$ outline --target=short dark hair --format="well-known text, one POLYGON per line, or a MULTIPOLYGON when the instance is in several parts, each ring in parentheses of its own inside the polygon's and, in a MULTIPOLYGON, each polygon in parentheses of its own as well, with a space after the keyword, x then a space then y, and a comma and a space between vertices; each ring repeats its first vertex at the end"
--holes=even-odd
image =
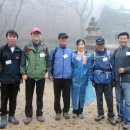
POLYGON ((118 40, 119 38, 119 37, 124 35, 127 36, 128 40, 129 38, 129 34, 126 32, 121 32, 118 36, 118 40))
POLYGON ((77 47, 79 43, 79 42, 83 42, 85 46, 85 41, 82 39, 78 39, 76 42, 77 47))
POLYGON ((18 33, 16 31, 12 30, 8 30, 6 34, 6 39, 9 33, 10 34, 16 36, 18 39, 18 33))

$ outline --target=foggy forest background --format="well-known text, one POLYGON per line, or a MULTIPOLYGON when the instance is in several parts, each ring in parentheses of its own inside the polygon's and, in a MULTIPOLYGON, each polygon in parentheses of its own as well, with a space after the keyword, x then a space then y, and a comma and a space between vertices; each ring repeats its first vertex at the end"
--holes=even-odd
MULTIPOLYGON (((125 31, 130 32, 130 0, 0 0, 0 45, 5 44, 6 42, 5 33, 6 35, 7 30, 13 29, 18 32, 19 36, 18 44, 22 47, 27 44, 31 37, 30 35, 31 29, 34 25, 40 28, 42 32, 42 38, 45 42, 49 48, 57 45, 57 37, 60 32, 66 32, 69 36, 69 45, 75 46, 75 43, 77 39, 81 38, 85 39, 88 33, 86 29, 88 28, 91 18, 94 17, 100 30, 101 35, 105 38, 108 45, 117 45, 117 36, 120 32, 125 31)), ((92 43, 87 43, 90 44, 92 43)))

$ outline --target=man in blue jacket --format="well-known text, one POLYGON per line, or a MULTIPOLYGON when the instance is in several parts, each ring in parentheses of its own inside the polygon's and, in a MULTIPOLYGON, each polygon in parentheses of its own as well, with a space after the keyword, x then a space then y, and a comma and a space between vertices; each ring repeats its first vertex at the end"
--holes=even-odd
POLYGON ((16 44, 18 38, 18 34, 14 30, 10 30, 6 33, 7 43, 7 44, 1 47, 0 50, 0 61, 1 69, 0 73, 1 91, 1 114, 0 127, 1 129, 6 127, 7 121, 7 104, 9 99, 9 114, 8 121, 13 124, 15 125, 19 124, 19 121, 16 119, 15 114, 16 106, 17 96, 19 88, 20 81, 21 77, 20 72, 20 67, 21 55, 22 51, 21 50, 16 44))
POLYGON ((91 60, 90 71, 90 79, 93 83, 93 85, 95 88, 96 95, 97 99, 97 103, 98 113, 97 118, 96 116, 95 121, 99 121, 104 118, 103 101, 103 93, 104 93, 108 109, 108 118, 109 122, 113 125, 116 125, 116 120, 115 122, 114 116, 115 116, 113 112, 113 98, 112 87, 112 83, 114 79, 114 70, 113 65, 114 67, 113 57, 110 51, 108 51, 105 47, 105 40, 103 38, 100 38, 96 39, 96 48, 91 60))
POLYGON ((69 119, 70 117, 69 113, 68 113, 70 106, 70 90, 71 76, 72 72, 71 67, 71 57, 72 51, 68 48, 67 47, 67 43, 68 35, 65 33, 60 33, 58 37, 59 42, 59 46, 51 50, 50 54, 49 63, 50 66, 49 77, 52 81, 53 79, 54 89, 54 109, 56 113, 55 120, 60 120, 61 118, 62 109, 61 108, 60 103, 61 91, 62 93, 64 106, 63 109, 63 115, 65 119, 69 119))

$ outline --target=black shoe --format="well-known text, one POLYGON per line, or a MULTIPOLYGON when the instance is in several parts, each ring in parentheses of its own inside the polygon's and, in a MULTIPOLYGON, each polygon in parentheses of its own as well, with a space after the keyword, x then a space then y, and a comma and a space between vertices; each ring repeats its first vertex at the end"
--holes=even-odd
POLYGON ((119 116, 118 116, 116 120, 116 123, 119 123, 123 121, 119 116))
POLYGON ((4 129, 6 127, 7 123, 7 116, 1 116, 0 119, 1 117, 0 122, 0 129, 4 129))
POLYGON ((19 122, 16 118, 15 116, 9 116, 8 121, 9 122, 13 124, 14 125, 18 125, 19 123, 19 122))
POLYGON ((103 119, 104 119, 104 115, 98 115, 95 117, 95 121, 99 121, 103 119))

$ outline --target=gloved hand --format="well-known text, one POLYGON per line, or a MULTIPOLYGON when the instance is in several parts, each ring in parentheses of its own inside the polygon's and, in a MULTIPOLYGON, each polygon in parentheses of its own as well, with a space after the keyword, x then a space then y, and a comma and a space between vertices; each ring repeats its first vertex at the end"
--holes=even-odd
POLYGON ((116 86, 116 84, 115 80, 112 80, 111 86, 114 87, 116 86))
POLYGON ((92 82, 92 85, 95 89, 96 83, 95 82, 92 82))

